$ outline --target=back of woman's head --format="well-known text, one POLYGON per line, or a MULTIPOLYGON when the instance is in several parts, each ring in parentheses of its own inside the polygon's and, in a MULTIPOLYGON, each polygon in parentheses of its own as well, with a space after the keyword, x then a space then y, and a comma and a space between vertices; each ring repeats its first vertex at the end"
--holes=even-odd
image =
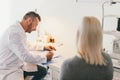
POLYGON ((100 23, 98 19, 94 17, 87 17, 87 16, 83 18, 82 27, 81 29, 79 26, 77 34, 77 47, 78 51, 81 56, 87 63, 92 64, 101 65, 105 64, 104 61, 102 54, 102 41, 103 37, 101 24, 100 23))

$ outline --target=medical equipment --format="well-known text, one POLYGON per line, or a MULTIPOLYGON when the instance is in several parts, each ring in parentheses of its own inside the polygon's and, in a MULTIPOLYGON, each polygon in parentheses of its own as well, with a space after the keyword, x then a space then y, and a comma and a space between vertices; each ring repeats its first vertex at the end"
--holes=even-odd
MULTIPOLYGON (((114 17, 114 20, 118 20, 120 17, 119 13, 120 15, 119 7, 118 3, 120 3, 120 1, 111 0, 109 1, 105 1, 102 5, 102 26, 104 33, 108 32, 106 33, 115 37, 114 41, 113 39, 113 44, 111 45, 113 45, 111 49, 112 49, 112 52, 107 51, 109 52, 107 53, 109 53, 111 57, 113 62, 113 66, 120 69, 120 34, 119 30, 117 30, 118 25, 114 25, 112 26, 117 27, 113 30, 110 30, 106 31, 105 29, 107 26, 109 30, 111 25, 108 26, 108 24, 106 27, 105 22, 106 18, 109 19, 107 18, 112 18, 113 19, 114 17)), ((109 24, 114 21, 110 21, 112 22, 108 22, 109 24)), ((115 24, 118 24, 118 22, 115 22, 115 24)))

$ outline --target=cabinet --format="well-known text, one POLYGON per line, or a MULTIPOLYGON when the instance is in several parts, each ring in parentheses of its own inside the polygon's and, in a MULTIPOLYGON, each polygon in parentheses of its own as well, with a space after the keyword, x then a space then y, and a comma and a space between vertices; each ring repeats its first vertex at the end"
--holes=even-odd
POLYGON ((59 80, 60 68, 61 65, 63 61, 58 61, 60 62, 54 63, 49 65, 49 67, 51 71, 51 72, 52 76, 51 74, 52 80, 59 80))
POLYGON ((113 80, 120 80, 120 68, 118 69, 119 68, 114 68, 114 73, 113 77, 114 75, 113 80))

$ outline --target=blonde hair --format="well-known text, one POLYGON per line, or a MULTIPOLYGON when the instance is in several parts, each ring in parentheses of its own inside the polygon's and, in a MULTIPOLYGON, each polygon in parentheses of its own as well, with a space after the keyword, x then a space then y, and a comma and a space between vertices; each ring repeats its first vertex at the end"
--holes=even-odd
POLYGON ((102 29, 101 25, 98 19, 94 17, 87 17, 87 16, 83 18, 82 27, 81 29, 79 26, 77 34, 77 48, 78 52, 81 56, 81 58, 83 58, 86 62, 90 64, 101 65, 105 65, 104 59, 102 53, 102 42, 103 38, 102 29))

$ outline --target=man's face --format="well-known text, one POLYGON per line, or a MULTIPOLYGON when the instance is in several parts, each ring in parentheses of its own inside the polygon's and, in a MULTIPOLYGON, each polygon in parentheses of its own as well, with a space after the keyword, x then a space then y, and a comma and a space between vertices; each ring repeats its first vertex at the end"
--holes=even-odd
POLYGON ((27 28, 26 32, 31 33, 31 32, 36 30, 37 27, 39 22, 38 18, 35 18, 35 19, 31 21, 27 27, 27 28))

